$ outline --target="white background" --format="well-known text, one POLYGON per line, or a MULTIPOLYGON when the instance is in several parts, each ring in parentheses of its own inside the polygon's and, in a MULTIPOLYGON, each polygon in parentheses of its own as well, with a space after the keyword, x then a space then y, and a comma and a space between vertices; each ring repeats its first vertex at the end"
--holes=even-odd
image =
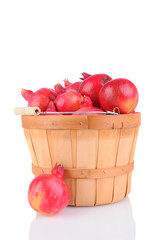
POLYGON ((131 1, 125 0, 97 1, 79 0, 81 1, 70 0, 46 1, 0 0, 0 79, 1 83, 0 98, 1 129, 0 134, 1 138, 0 189, 0 216, 1 220, 0 233, 0 239, 28 239, 32 240, 51 239, 81 239, 88 240, 97 239, 124 240, 159 239, 158 223, 159 207, 158 187, 159 179, 159 112, 158 88, 159 76, 159 42, 158 27, 159 17, 157 5, 158 1, 136 0, 131 1), (33 177, 31 170, 31 160, 22 130, 20 117, 13 115, 13 108, 17 106, 26 106, 26 102, 22 98, 20 94, 21 88, 36 90, 42 87, 53 87, 56 82, 61 82, 66 76, 72 81, 77 81, 83 71, 90 73, 106 73, 115 78, 122 77, 130 79, 138 87, 140 98, 137 110, 142 112, 142 121, 135 156, 135 170, 133 174, 132 189, 130 196, 121 202, 113 205, 90 208, 66 208, 59 215, 49 218, 37 215, 30 207, 27 200, 27 192, 29 184, 33 177))

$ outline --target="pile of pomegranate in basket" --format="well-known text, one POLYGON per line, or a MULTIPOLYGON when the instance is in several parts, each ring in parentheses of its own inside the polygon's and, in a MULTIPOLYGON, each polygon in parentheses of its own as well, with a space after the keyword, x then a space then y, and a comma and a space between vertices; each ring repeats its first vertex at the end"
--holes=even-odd
POLYGON ((96 115, 101 114, 107 111, 112 112, 116 111, 121 114, 134 113, 138 102, 138 92, 136 87, 130 80, 122 78, 112 79, 109 75, 105 74, 98 74, 92 75, 85 73, 82 73, 83 77, 78 81, 71 83, 68 79, 64 80, 64 87, 59 83, 55 84, 54 89, 48 88, 41 88, 35 92, 28 90, 22 89, 21 93, 25 100, 28 101, 28 107, 39 107, 42 112, 57 112, 55 113, 49 113, 52 114, 56 114, 59 112, 76 112, 72 114, 78 115, 83 114, 87 114, 96 115))
MULTIPOLYGON (((138 102, 138 92, 136 87, 130 80, 122 78, 112 79, 108 74, 98 74, 92 75, 85 73, 82 73, 83 77, 79 81, 72 83, 68 80, 64 80, 64 86, 58 83, 54 85, 54 89, 46 88, 42 88, 34 92, 30 90, 22 89, 21 94, 28 103, 28 107, 39 107, 43 115, 47 112, 51 115, 64 113, 80 115, 80 114, 95 115, 113 112, 117 112, 123 114, 134 113, 138 102)), ((52 170, 51 174, 42 174, 34 178, 29 187, 28 194, 29 205, 36 211, 49 216, 57 214, 59 212, 69 204, 70 198, 70 190, 66 183, 63 181, 64 173, 64 167, 56 164, 52 170)))

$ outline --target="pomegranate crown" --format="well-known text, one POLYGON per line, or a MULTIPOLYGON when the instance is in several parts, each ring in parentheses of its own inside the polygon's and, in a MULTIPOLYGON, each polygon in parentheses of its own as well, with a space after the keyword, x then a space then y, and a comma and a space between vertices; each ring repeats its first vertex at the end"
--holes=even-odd
POLYGON ((83 77, 79 79, 84 80, 91 76, 91 75, 85 72, 83 72, 82 75, 83 77))
POLYGON ((58 83, 54 85, 54 89, 57 95, 61 94, 67 91, 66 90, 60 83, 58 83))
POLYGON ((54 175, 58 178, 63 179, 64 175, 64 167, 63 166, 59 164, 58 166, 57 162, 52 170, 51 174, 54 175))
POLYGON ((65 87, 67 87, 72 84, 68 79, 69 78, 63 80, 65 85, 65 87))

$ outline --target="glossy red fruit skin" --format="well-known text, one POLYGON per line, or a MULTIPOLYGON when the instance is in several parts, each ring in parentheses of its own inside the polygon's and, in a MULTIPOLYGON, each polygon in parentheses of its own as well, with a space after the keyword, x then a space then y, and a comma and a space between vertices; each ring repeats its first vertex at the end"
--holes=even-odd
POLYGON ((22 88, 21 90, 21 94, 26 101, 28 101, 30 96, 33 94, 33 91, 24 89, 22 88))
MULTIPOLYGON (((93 111, 97 111, 105 113, 104 112, 102 109, 94 107, 83 107, 79 109, 75 112, 86 112, 89 111, 87 112, 93 111)), ((76 115, 104 115, 101 113, 80 113, 78 114, 73 114, 76 115)))
POLYGON ((84 80, 91 76, 91 75, 85 72, 83 72, 82 75, 83 77, 79 79, 84 80))
POLYGON ((80 87, 82 83, 82 81, 78 81, 74 83, 73 83, 66 87, 66 91, 73 90, 77 91, 78 93, 80 88, 80 87))
POLYGON ((81 99, 81 105, 80 103, 81 108, 84 107, 93 107, 93 104, 91 98, 88 96, 82 96, 81 99))
POLYGON ((79 109, 80 107, 81 98, 81 94, 75 91, 68 91, 62 94, 58 95, 54 102, 55 105, 57 110, 60 112, 71 112, 69 111, 73 112, 79 109))
POLYGON ((97 74, 89 77, 85 80, 83 82, 80 87, 79 92, 83 95, 89 96, 91 99, 93 103, 93 106, 97 107, 101 106, 99 104, 98 95, 100 90, 104 84, 112 79, 111 77, 106 74, 97 74))
POLYGON ((28 107, 39 107, 41 111, 46 111, 46 110, 48 106, 50 101, 55 99, 56 98, 56 94, 54 90, 49 88, 42 88, 38 90, 31 95, 28 100, 28 107))
POLYGON ((64 168, 61 166, 55 165, 54 169, 53 169, 51 174, 42 174, 34 178, 29 187, 28 192, 28 200, 31 207, 36 211, 42 214, 49 216, 55 215, 68 205, 70 200, 70 190, 66 183, 63 180, 64 172, 64 168))
POLYGON ((51 100, 46 110, 48 112, 54 112, 52 111, 56 112, 56 109, 53 101, 51 100))
POLYGON ((105 110, 106 111, 114 111, 112 110, 116 107, 119 108, 120 113, 124 114, 129 113, 133 111, 137 105, 139 97, 138 92, 136 87, 130 80, 122 78, 117 78, 119 79, 115 79, 105 84, 101 89, 99 93, 99 100, 101 108, 105 110))
POLYGON ((43 115, 58 115, 55 113, 48 113, 48 112, 57 112, 53 101, 51 100, 49 103, 47 108, 46 111, 47 112, 46 114, 40 114, 43 115))
POLYGON ((78 82, 68 84, 66 87, 63 87, 61 84, 57 83, 59 84, 55 84, 54 88, 57 95, 59 95, 67 91, 75 91, 79 92, 80 84, 81 86, 82 81, 76 81, 78 82))
POLYGON ((54 101, 57 95, 56 94, 54 90, 50 88, 42 88, 38 90, 34 93, 41 94, 43 94, 47 96, 48 96, 49 99, 54 101))

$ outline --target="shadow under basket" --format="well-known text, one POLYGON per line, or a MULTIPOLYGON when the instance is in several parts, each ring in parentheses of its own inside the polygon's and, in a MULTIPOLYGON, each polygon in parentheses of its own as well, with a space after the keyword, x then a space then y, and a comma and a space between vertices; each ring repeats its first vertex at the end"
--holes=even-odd
POLYGON ((125 198, 130 193, 131 187, 131 181, 132 171, 134 167, 134 159, 135 148, 137 140, 139 128, 141 121, 141 115, 139 112, 134 114, 104 115, 96 115, 92 116, 84 115, 62 115, 56 116, 52 115, 26 116, 22 116, 22 125, 31 156, 32 160, 32 171, 35 176, 44 173, 51 173, 51 169, 54 167, 55 163, 62 164, 65 168, 64 180, 70 188, 71 192, 71 199, 69 205, 74 206, 92 206, 112 203, 117 202, 125 198))

